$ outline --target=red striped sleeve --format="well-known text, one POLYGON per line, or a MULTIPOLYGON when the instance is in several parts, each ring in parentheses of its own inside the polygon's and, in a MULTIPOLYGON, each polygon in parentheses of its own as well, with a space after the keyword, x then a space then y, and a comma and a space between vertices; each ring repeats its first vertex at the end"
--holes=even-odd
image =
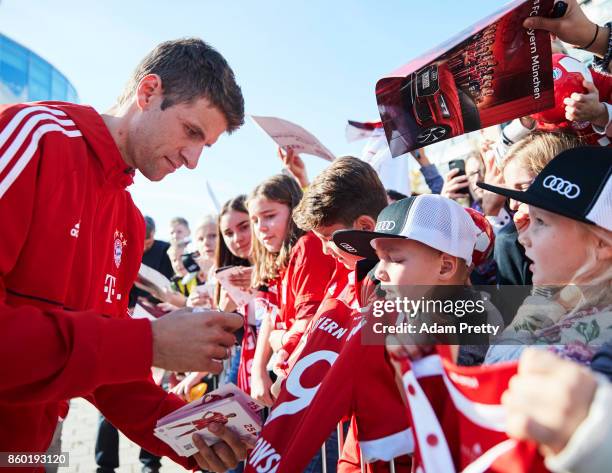
POLYGON ((70 137, 80 137, 81 133, 73 122, 63 111, 49 106, 39 105, 29 105, 24 104, 10 107, 0 111, 0 199, 8 191, 35 156, 41 139, 48 132, 58 132, 70 137))

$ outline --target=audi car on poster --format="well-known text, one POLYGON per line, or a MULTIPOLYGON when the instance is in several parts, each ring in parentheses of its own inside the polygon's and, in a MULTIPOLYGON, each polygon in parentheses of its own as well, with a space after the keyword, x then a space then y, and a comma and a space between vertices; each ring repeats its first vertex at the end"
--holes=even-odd
POLYGON ((416 137, 417 144, 421 146, 428 145, 450 137, 459 135, 465 132, 480 128, 480 121, 477 108, 473 100, 468 94, 457 87, 453 75, 444 62, 437 62, 421 69, 411 75, 401 90, 404 100, 409 102, 416 122, 422 128, 416 137))

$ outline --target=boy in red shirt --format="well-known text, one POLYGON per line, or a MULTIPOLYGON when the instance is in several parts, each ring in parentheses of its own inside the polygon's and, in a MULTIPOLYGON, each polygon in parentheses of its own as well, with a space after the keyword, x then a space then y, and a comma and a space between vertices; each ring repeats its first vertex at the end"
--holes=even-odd
MULTIPOLYGON (((266 452, 277 451, 277 472, 299 470, 327 436, 339 420, 348 415, 353 415, 355 420, 352 435, 357 437, 366 461, 387 460, 412 452, 414 445, 407 411, 396 382, 394 369, 390 364, 383 344, 362 344, 363 317, 354 317, 339 355, 324 349, 307 355, 310 339, 286 381, 289 391, 282 404, 280 398, 272 412, 273 420, 268 423, 249 460, 249 467, 265 466, 266 452), (277 427, 279 434, 273 435, 272 426, 286 415, 294 415, 299 409, 300 417, 293 430, 277 427), (313 387, 312 372, 316 362, 325 362, 325 372, 317 385, 313 387), (300 364, 306 361, 310 361, 313 367, 308 373, 300 364), (292 431, 291 438, 285 434, 292 431)), ((492 247, 492 232, 489 227, 484 231, 465 210, 452 201, 438 196, 421 196, 416 199, 441 199, 443 204, 453 206, 464 230, 461 240, 456 232, 449 236, 448 254, 443 251, 448 247, 442 245, 432 248, 425 244, 409 240, 392 240, 401 237, 382 231, 390 226, 401 230, 408 215, 413 198, 405 199, 389 206, 380 215, 377 222, 379 232, 352 230, 335 232, 332 239, 336 246, 347 250, 348 257, 375 258, 382 256, 388 265, 388 254, 378 254, 370 245, 370 240, 379 237, 397 244, 424 245, 421 249, 427 264, 421 264, 415 273, 405 261, 393 260, 395 269, 404 271, 409 278, 404 284, 427 283, 431 285, 447 284, 462 285, 469 275, 474 254, 485 255, 492 247), (394 226, 388 223, 397 220, 394 226), (486 240, 488 244, 480 246, 486 240)), ((338 468, 342 471, 360 471, 359 460, 354 442, 350 452, 347 444, 338 468)), ((438 224, 449 224, 444 214, 420 212, 431 219, 423 224, 423 228, 431 230, 438 224)), ((388 467, 383 461, 369 465, 369 471, 386 471, 388 467)), ((396 461, 396 470, 409 471, 409 463, 396 461)), ((388 282, 388 276, 376 269, 375 276, 388 282)))
MULTIPOLYGON (((327 294, 306 328, 287 339, 279 353, 276 371, 281 377, 277 385, 280 391, 260 438, 260 447, 264 442, 281 454, 288 438, 286 433, 297 429, 310 399, 344 345, 353 327, 355 311, 359 307, 355 269, 356 262, 361 259, 347 255, 336 248, 331 239, 334 232, 341 229, 373 230, 377 214, 386 206, 386 193, 375 171, 369 164, 352 157, 342 157, 335 161, 314 180, 293 212, 294 222, 305 231, 311 231, 319 240, 325 254, 332 255, 337 261, 336 270, 327 288, 327 294)), ((267 462, 255 452, 248 468, 258 468, 267 462)))

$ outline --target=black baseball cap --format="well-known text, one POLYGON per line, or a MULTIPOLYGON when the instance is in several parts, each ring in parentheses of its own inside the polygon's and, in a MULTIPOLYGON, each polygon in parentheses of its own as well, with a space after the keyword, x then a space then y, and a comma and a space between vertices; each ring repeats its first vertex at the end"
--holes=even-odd
POLYGON ((526 191, 520 191, 494 186, 481 182, 476 183, 481 188, 548 211, 579 221, 599 226, 612 232, 612 149, 598 146, 582 146, 563 151, 550 161, 538 175, 526 191))

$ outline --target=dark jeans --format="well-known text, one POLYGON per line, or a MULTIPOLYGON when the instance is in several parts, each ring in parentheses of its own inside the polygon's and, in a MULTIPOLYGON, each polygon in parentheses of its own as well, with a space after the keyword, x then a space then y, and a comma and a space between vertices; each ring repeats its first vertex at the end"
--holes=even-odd
MULTIPOLYGON (((100 414, 98 433, 95 446, 95 457, 98 467, 96 473, 114 473, 115 468, 119 468, 119 434, 116 428, 100 414)), ((153 469, 160 469, 161 465, 160 458, 145 450, 141 449, 139 457, 143 467, 149 467, 153 469)))

